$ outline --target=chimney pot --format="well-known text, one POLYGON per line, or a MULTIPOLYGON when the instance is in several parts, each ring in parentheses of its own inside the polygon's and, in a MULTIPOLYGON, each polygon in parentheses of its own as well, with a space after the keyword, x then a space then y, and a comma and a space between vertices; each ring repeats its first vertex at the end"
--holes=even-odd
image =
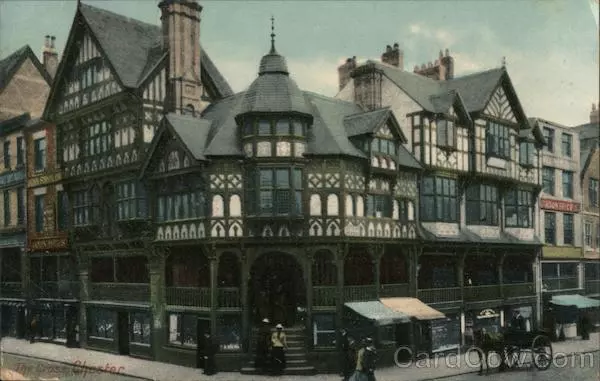
POLYGON ((386 52, 390 52, 392 51, 392 47, 389 45, 387 45, 386 48, 386 52))
POLYGON ((396 41, 396 43, 394 43, 393 48, 394 46, 394 50, 399 50, 399 45, 396 41))
POLYGON ((45 41, 44 46, 45 48, 49 48, 50 46, 50 36, 48 35, 45 36, 45 41))
POLYGON ((596 106, 593 102, 592 104, 592 111, 595 111, 596 110, 596 106))
POLYGON ((56 37, 55 36, 51 36, 51 46, 50 46, 53 50, 55 47, 55 41, 56 37))

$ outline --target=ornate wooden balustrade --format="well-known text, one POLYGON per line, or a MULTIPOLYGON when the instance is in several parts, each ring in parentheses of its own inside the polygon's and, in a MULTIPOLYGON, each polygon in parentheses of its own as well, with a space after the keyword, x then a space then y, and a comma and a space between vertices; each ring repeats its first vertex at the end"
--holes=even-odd
POLYGON ((503 297, 506 298, 511 298, 531 296, 535 296, 535 290, 534 283, 516 283, 512 284, 511 283, 507 284, 504 284, 502 289, 503 297))
POLYGON ((434 303, 447 302, 460 301, 462 297, 461 296, 461 287, 449 287, 445 288, 419 289, 418 292, 418 298, 422 301, 426 303, 434 303))
POLYGON ((313 286, 313 305, 321 307, 331 306, 335 306, 338 299, 337 286, 313 286))
POLYGON ((172 305, 200 307, 211 307, 211 292, 210 288, 186 287, 166 287, 166 296, 167 304, 172 305))
POLYGON ((374 285, 363 285, 359 286, 344 286, 344 301, 346 302, 359 301, 376 300, 378 296, 377 295, 377 287, 374 285))
POLYGON ((75 281, 48 281, 44 282, 31 284, 31 293, 33 298, 63 299, 79 299, 79 282, 75 281))
POLYGON ((106 283, 90 283, 89 292, 90 300, 107 300, 118 301, 141 302, 150 303, 150 284, 130 283, 106 283))
POLYGON ((219 308, 228 309, 237 309, 241 307, 240 290, 236 287, 220 287, 218 290, 218 302, 219 308))
POLYGON ((499 285, 481 285, 477 286, 464 286, 464 300, 469 301, 490 300, 501 299, 501 289, 499 285))
POLYGON ((404 297, 409 296, 409 283, 399 283, 397 284, 381 284, 380 288, 379 297, 404 297))

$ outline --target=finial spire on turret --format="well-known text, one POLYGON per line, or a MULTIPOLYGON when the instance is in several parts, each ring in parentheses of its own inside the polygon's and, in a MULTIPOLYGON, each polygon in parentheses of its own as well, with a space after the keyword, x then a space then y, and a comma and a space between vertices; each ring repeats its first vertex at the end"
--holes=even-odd
POLYGON ((275 46, 275 42, 274 23, 274 18, 275 17, 271 16, 271 49, 270 53, 276 53, 275 46))
POLYGON ((506 57, 504 57, 506 56, 502 57, 502 66, 503 68, 506 67, 506 57))

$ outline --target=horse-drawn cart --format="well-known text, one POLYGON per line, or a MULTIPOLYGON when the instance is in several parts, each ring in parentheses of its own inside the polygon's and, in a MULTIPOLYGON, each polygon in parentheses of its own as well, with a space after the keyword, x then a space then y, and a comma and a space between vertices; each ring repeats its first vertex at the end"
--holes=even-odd
POLYGON ((523 365, 529 354, 533 366, 540 370, 545 370, 549 368, 553 360, 553 353, 551 341, 548 332, 541 330, 530 331, 514 329, 508 329, 501 333, 486 333, 485 330, 478 330, 475 334, 476 350, 480 359, 480 373, 482 373, 484 362, 489 372, 488 354, 491 352, 498 354, 501 358, 500 370, 523 365))

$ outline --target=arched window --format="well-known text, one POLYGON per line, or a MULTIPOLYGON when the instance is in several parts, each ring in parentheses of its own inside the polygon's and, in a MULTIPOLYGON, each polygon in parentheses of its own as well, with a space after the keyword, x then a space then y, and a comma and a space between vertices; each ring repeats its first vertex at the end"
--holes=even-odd
POLYGON ((353 216, 354 212, 354 204, 353 199, 351 195, 346 195, 345 210, 346 216, 349 217, 353 216))
POLYGON ((359 217, 363 217, 364 215, 364 204, 363 197, 359 195, 359 196, 356 197, 356 216, 359 217))
POLYGON ((224 204, 223 197, 220 195, 215 195, 213 196, 212 207, 212 216, 215 217, 223 217, 224 215, 224 204))
POLYGON ((229 216, 232 217, 239 217, 242 215, 241 204, 241 199, 239 195, 233 195, 230 197, 229 204, 229 216))
POLYGON ((327 198, 327 214, 330 216, 335 216, 339 215, 339 203, 338 196, 334 194, 329 194, 327 198))
POLYGON ((313 216, 320 216, 322 212, 321 200, 320 196, 316 194, 312 194, 310 198, 310 215, 313 216))

